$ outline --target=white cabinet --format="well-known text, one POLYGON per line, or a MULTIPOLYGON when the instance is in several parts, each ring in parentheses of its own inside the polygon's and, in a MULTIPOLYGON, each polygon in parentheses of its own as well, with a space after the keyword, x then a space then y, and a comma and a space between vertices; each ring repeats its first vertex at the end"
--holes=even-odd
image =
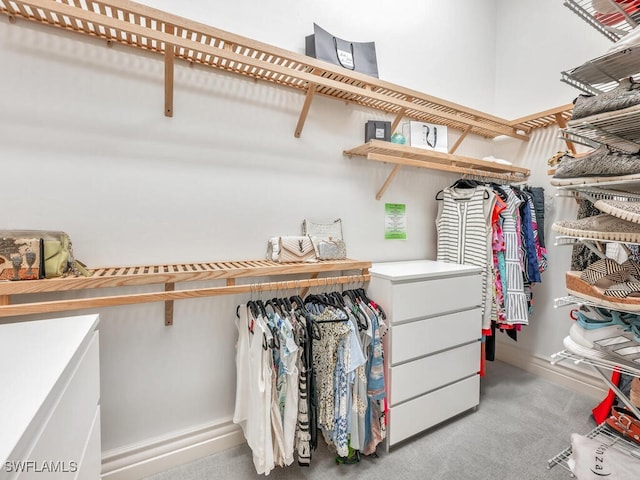
POLYGON ((99 356, 98 315, 82 316, 0 325, 0 426, 0 479, 59 479, 98 480, 101 472, 99 356))
POLYGON ((385 350, 385 365, 389 414, 387 438, 389 447, 479 404, 479 387, 482 285, 481 268, 427 260, 377 263, 370 270, 369 296, 381 305, 387 315, 387 322, 390 328, 384 340, 385 350))

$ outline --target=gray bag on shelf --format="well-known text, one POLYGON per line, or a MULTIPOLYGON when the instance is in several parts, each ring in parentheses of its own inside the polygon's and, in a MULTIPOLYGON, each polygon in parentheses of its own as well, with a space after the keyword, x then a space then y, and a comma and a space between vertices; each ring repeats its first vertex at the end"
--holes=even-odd
POLYGON ((355 71, 378 78, 378 70, 375 46, 375 42, 352 42, 341 39, 331 34, 314 23, 314 34, 305 37, 305 54, 312 57, 355 71))

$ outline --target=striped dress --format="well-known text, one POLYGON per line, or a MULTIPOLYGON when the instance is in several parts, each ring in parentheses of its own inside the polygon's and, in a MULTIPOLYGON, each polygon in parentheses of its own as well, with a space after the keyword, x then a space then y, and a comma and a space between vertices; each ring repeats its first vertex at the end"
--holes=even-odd
POLYGON ((522 202, 509 187, 503 187, 503 189, 508 196, 507 209, 501 213, 504 219, 503 228, 506 246, 506 251, 505 255, 507 276, 505 300, 506 318, 507 323, 512 324, 528 324, 528 312, 527 297, 524 291, 523 268, 523 263, 521 255, 521 245, 520 234, 518 226, 520 221, 519 208, 522 202))
POLYGON ((437 255, 437 260, 446 262, 478 266, 483 269, 482 280, 482 312, 483 318, 482 329, 489 329, 491 324, 491 307, 493 295, 492 288, 488 288, 491 277, 492 259, 490 213, 496 198, 491 190, 485 187, 480 186, 470 189, 458 189, 450 187, 443 190, 443 198, 436 220, 436 225, 438 234, 437 255))

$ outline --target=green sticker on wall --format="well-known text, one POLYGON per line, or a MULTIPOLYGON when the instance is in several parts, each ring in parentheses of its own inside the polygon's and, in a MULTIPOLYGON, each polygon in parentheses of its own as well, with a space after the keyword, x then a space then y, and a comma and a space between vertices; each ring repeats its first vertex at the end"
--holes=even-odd
POLYGON ((406 219, 406 204, 385 203, 385 239, 401 239, 406 240, 407 236, 406 219))

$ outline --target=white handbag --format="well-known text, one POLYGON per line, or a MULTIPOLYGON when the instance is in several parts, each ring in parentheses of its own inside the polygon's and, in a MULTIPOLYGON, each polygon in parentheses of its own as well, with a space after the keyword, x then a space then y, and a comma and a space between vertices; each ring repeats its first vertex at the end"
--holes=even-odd
POLYGON ((342 225, 342 220, 339 218, 329 223, 323 223, 312 221, 305 219, 302 224, 302 234, 320 239, 343 240, 342 225))

